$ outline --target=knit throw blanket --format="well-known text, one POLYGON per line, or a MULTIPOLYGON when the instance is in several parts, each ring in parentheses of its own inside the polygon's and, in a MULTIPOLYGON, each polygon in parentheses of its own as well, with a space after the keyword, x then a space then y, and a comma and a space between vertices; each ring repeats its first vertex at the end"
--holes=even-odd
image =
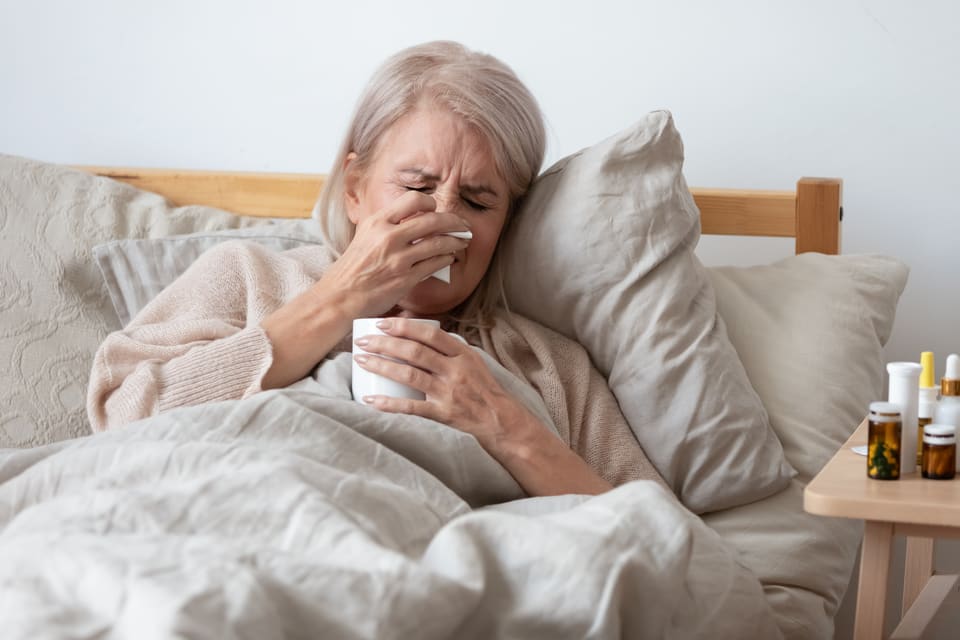
POLYGON ((604 378, 592 364, 586 351, 581 345, 524 317, 501 310, 496 316, 493 328, 480 331, 481 347, 510 372, 533 387, 542 398, 561 438, 607 481, 616 486, 630 481, 644 479, 657 481, 666 488, 666 484, 648 459, 632 432, 604 378))
MULTIPOLYGON (((327 253, 308 246, 278 253, 251 242, 226 242, 203 254, 184 274, 147 304, 123 330, 110 334, 95 355, 90 381, 88 412, 95 431, 119 426, 179 407, 243 398, 259 393, 261 376, 269 367, 272 348, 259 323, 283 303, 315 283, 330 264, 327 253)), ((520 316, 502 310, 496 314, 493 328, 470 337, 472 342, 540 395, 560 437, 605 479, 615 485, 638 479, 653 479, 663 483, 636 440, 601 374, 593 367, 585 350, 578 343, 520 316)), ((334 348, 333 353, 352 349, 349 335, 334 348)))

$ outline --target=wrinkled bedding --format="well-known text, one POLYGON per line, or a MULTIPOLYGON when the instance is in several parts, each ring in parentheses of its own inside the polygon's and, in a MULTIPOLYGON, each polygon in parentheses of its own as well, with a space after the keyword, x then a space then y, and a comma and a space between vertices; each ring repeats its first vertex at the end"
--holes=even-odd
POLYGON ((291 387, 240 400, 174 410, 118 430, 32 449, 0 451, 0 613, 4 638, 585 638, 781 638, 760 583, 713 531, 653 482, 633 482, 598 497, 526 498, 511 476, 468 435, 423 418, 385 414, 352 402, 349 395, 349 353, 326 362, 314 377, 291 387))

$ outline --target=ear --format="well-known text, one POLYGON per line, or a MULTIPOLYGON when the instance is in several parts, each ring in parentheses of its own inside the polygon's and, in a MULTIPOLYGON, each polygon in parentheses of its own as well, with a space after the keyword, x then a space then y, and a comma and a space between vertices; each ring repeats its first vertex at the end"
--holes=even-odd
POLYGON ((350 152, 345 159, 343 168, 344 180, 344 201, 348 216, 351 221, 355 226, 359 221, 360 193, 362 182, 360 173, 356 165, 357 155, 355 152, 350 152))

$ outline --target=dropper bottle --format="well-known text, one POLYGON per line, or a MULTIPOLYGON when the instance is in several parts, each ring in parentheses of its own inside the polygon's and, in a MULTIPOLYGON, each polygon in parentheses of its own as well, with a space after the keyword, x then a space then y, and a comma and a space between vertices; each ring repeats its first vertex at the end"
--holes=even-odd
POLYGON ((960 431, 960 356, 951 353, 946 360, 945 373, 941 381, 941 398, 937 407, 934 421, 941 424, 952 425, 960 431))
MULTIPOLYGON (((924 434, 924 427, 933 422, 937 405, 937 394, 939 389, 935 384, 935 377, 934 354, 928 350, 921 353, 920 363, 922 368, 919 384, 918 427, 918 445, 917 454, 919 459, 922 454, 922 445, 924 434)), ((918 459, 918 464, 922 463, 918 459)))

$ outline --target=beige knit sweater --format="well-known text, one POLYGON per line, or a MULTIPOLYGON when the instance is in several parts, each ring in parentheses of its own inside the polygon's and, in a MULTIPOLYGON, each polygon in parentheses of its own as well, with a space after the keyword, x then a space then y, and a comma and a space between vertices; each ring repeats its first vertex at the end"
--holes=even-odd
MULTIPOLYGON (((87 402, 88 416, 96 432, 118 426, 177 407, 246 397, 261 391, 261 380, 273 362, 271 344, 259 324, 266 316, 316 282, 331 261, 325 249, 312 245, 278 253, 253 243, 231 241, 219 245, 202 255, 186 272, 145 307, 127 327, 108 336, 94 357, 87 402)), ((604 380, 580 345, 525 318, 504 312, 498 313, 494 328, 473 337, 472 341, 540 393, 563 440, 603 477, 615 485, 637 479, 653 479, 663 484, 630 430, 604 380)), ((351 350, 349 334, 334 348, 334 352, 351 350)))

